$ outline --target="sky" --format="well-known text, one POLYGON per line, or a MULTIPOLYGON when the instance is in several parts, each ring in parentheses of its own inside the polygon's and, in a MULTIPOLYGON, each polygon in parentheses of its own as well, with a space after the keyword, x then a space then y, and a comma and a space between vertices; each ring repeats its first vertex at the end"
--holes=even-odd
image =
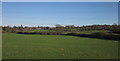
POLYGON ((0 27, 2 24, 2 5, 0 1, 0 27))
POLYGON ((8 25, 12 26, 16 25, 16 26, 20 25, 27 26, 54 26, 55 24, 68 25, 74 25, 78 26, 87 25, 99 24, 101 25, 105 24, 109 24, 109 25, 114 23, 118 23, 118 3, 116 2, 3 2, 2 5, 2 19, 3 25, 8 25))
POLYGON ((77 2, 118 2, 120 0, 3 0, 3 2, 74 2, 72 1, 77 2))

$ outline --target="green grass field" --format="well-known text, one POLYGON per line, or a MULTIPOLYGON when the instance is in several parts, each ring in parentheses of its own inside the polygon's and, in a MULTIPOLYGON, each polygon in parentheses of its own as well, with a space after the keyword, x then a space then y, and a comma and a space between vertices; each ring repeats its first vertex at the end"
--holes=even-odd
POLYGON ((26 32, 55 32, 55 30, 30 30, 28 31, 23 31, 26 32))
POLYGON ((15 34, 3 34, 3 59, 113 59, 118 58, 118 41, 108 40, 97 39, 87 38, 71 36, 54 35, 31 35, 15 34))

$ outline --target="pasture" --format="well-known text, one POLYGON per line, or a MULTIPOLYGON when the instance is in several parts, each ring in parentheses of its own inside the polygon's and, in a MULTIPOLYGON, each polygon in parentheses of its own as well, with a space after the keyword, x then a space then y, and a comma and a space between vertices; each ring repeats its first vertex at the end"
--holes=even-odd
POLYGON ((55 32, 55 30, 30 30, 28 31, 23 31, 26 32, 55 32))
POLYGON ((3 59, 113 59, 118 58, 118 41, 111 40, 95 39, 91 38, 87 38, 72 36, 55 35, 30 35, 16 34, 8 33, 4 33, 2 37, 3 39, 3 49, 2 47, 3 51, 3 59))

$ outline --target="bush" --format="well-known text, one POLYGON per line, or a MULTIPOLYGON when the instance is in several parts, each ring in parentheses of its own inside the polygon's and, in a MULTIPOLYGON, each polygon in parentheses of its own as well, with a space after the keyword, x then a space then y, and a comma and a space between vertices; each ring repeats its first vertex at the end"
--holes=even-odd
POLYGON ((62 33, 56 32, 17 32, 17 34, 34 34, 47 35, 62 35, 62 33))
POLYGON ((99 32, 89 35, 92 37, 105 39, 118 40, 120 40, 119 36, 120 38, 120 35, 116 35, 111 33, 99 32))

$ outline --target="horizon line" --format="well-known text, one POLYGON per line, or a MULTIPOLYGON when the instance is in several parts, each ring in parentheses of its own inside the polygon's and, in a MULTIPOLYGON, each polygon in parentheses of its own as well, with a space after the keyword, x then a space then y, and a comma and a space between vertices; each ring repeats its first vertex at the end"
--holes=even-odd
MULTIPOLYGON (((17 26, 30 27, 39 27, 37 26, 42 27, 57 27, 54 25, 24 25, 20 24, 22 25, 0 25, 1 26, 8 26, 12 27, 17 26)), ((75 27, 86 26, 99 25, 120 25, 118 24, 114 23, 116 24, 96 24, 84 25, 74 25, 75 27)), ((68 25, 60 25, 64 27, 66 26, 70 26, 68 25)))

